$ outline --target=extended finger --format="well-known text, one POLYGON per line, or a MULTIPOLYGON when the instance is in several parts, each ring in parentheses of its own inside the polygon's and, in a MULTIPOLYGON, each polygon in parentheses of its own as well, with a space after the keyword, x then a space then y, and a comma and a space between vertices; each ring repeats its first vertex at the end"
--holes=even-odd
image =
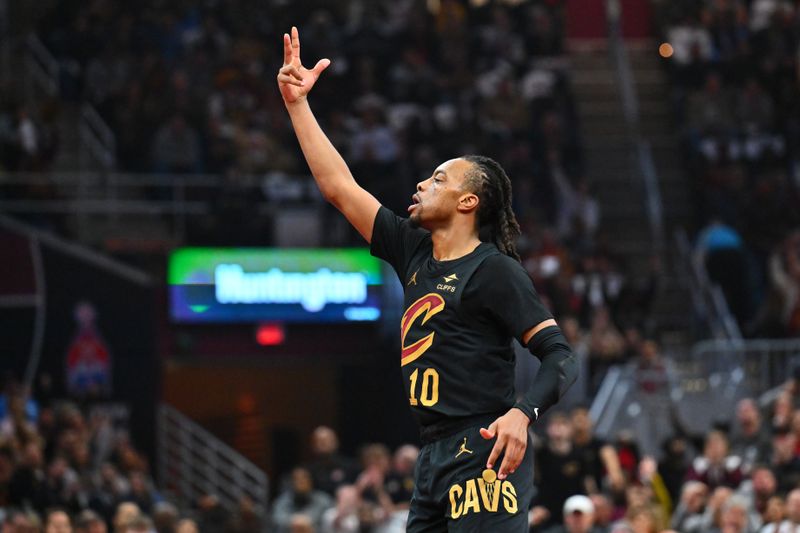
POLYGON ((522 456, 520 446, 510 443, 506 447, 504 457, 501 465, 498 471, 498 478, 502 480, 506 478, 508 474, 513 473, 519 465, 522 456))
POLYGON ((329 59, 325 58, 320 60, 319 60, 312 70, 316 78, 320 76, 319 75, 332 63, 329 59))
POLYGON ((288 33, 284 33, 283 37, 284 51, 284 57, 283 61, 284 65, 290 64, 292 60, 292 48, 291 39, 288 33))
POLYGON ((492 469, 496 461, 499 457, 505 447, 505 438, 498 438, 490 453, 489 457, 487 461, 487 468, 492 469))
POLYGON ((303 81, 303 78, 299 70, 296 66, 290 65, 286 65, 280 69, 280 73, 291 76, 298 80, 303 81))
POLYGON ((277 78, 278 82, 296 86, 302 86, 304 85, 302 81, 290 76, 283 74, 279 74, 277 78))
POLYGON ((292 26, 291 33, 291 37, 292 57, 295 58, 300 59, 300 45, 299 34, 298 30, 296 26, 292 26))

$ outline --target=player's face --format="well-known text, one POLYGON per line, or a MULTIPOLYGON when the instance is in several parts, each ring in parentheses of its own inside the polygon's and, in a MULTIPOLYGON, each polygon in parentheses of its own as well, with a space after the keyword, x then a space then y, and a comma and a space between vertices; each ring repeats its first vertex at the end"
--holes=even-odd
POLYGON ((417 191, 412 197, 413 202, 408 208, 409 215, 412 223, 429 230, 437 227, 446 226, 452 219, 458 208, 460 202, 465 195, 472 194, 464 190, 463 185, 466 173, 472 168, 472 163, 461 158, 447 161, 438 166, 429 178, 417 184, 417 191))

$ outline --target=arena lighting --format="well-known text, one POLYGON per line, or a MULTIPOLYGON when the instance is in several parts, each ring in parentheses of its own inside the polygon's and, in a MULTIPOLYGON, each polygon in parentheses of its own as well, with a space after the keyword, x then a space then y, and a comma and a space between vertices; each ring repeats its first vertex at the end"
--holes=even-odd
POLYGON ((673 54, 673 48, 670 43, 662 43, 659 47, 659 53, 662 58, 670 58, 673 54))
POLYGON ((256 342, 261 346, 274 346, 283 344, 285 340, 285 332, 282 324, 278 323, 265 323, 258 326, 256 330, 256 342))

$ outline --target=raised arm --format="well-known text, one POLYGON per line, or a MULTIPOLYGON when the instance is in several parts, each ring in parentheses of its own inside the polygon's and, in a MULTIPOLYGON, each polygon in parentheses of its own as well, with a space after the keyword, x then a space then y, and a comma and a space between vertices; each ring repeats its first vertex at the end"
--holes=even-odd
POLYGON ((309 106, 307 96, 324 69, 330 65, 330 60, 322 59, 310 70, 303 67, 300 58, 300 42, 297 27, 292 27, 291 34, 284 34, 284 63, 277 76, 278 85, 304 156, 320 190, 325 198, 339 210, 364 238, 367 242, 371 242, 374 220, 380 205, 376 198, 357 184, 345 162, 320 127, 309 106))

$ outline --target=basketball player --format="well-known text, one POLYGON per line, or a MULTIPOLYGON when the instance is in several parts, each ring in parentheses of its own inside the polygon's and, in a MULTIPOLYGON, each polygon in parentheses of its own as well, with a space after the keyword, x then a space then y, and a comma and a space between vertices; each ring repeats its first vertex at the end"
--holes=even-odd
POLYGON ((519 532, 528 531, 527 511, 533 495, 533 463, 528 428, 547 408, 556 403, 576 377, 576 363, 558 325, 539 300, 530 279, 520 263, 514 244, 520 230, 511 208, 511 183, 499 164, 484 156, 464 156, 441 163, 429 178, 417 184, 408 220, 396 216, 356 183, 347 166, 318 125, 306 97, 330 61, 322 58, 311 70, 302 66, 297 28, 284 35, 284 63, 276 79, 305 158, 324 197, 340 211, 371 246, 371 252, 391 264, 405 287, 405 311, 401 323, 401 365, 409 403, 420 425, 423 445, 415 470, 415 484, 407 527, 410 532, 468 531, 519 532), (514 356, 511 340, 516 338, 543 362, 530 390, 517 400, 514 389, 514 356), (487 243, 478 239, 485 232, 487 243))

